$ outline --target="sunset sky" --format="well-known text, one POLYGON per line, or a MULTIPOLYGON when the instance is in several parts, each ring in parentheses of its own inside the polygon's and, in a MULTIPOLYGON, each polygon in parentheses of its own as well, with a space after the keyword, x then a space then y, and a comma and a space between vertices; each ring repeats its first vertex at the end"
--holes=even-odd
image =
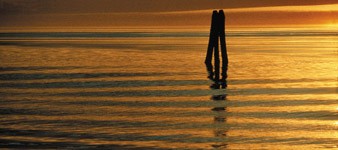
POLYGON ((211 9, 224 9, 227 17, 227 24, 231 26, 272 26, 295 25, 329 25, 336 26, 338 23, 338 0, 94 0, 69 0, 65 1, 61 0, 0 0, 0 27, 58 27, 62 26, 75 27, 97 26, 112 27, 117 27, 158 26, 208 26, 210 23, 211 9))

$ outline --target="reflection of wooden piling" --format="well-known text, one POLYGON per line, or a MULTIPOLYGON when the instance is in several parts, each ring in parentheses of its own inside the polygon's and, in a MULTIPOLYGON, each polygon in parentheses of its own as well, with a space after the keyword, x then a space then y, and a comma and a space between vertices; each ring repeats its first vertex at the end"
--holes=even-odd
POLYGON ((227 72, 228 64, 228 60, 226 47, 225 36, 225 16, 223 10, 220 10, 219 13, 215 10, 212 15, 211 27, 210 32, 209 41, 205 62, 208 73, 208 78, 212 80, 217 84, 219 84, 220 78, 220 69, 219 48, 219 39, 220 41, 222 57, 222 77, 221 82, 226 85, 227 72), (215 68, 213 68, 212 63, 212 57, 214 53, 214 64, 215 68))

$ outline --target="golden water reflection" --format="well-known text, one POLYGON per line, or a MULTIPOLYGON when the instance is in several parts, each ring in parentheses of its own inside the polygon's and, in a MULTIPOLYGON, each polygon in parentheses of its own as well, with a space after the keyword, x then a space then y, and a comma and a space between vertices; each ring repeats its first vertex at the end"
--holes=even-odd
POLYGON ((17 41, 0 46, 0 61, 1 65, 0 80, 0 135, 0 147, 29 148, 104 148, 189 149, 330 149, 337 148, 337 115, 338 111, 337 98, 337 36, 327 36, 310 35, 306 36, 234 36, 227 38, 229 54, 228 89, 210 90, 203 62, 206 48, 205 37, 182 37, 178 38, 160 37, 82 40, 78 39, 68 41, 64 39, 35 41, 17 41))

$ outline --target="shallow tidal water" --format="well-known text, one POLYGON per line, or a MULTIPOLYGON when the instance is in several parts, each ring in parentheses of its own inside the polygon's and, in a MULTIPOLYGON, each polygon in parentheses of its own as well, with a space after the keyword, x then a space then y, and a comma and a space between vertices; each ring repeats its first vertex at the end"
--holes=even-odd
POLYGON ((228 85, 226 89, 213 90, 209 88, 211 82, 207 80, 207 75, 204 63, 208 39, 208 31, 152 31, 94 32, 18 32, 0 33, 0 148, 22 148, 111 149, 307 149, 338 149, 338 92, 337 88, 338 46, 338 31, 276 29, 260 30, 239 29, 228 32, 227 45, 229 58, 228 85), (221 95, 222 99, 216 98, 221 95))

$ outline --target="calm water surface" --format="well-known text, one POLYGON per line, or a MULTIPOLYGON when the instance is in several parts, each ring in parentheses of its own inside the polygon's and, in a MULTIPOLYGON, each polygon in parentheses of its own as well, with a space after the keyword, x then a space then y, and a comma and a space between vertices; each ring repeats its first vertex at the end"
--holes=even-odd
POLYGON ((270 29, 272 30, 236 30, 228 32, 229 76, 227 89, 215 90, 210 89, 204 62, 208 39, 208 32, 158 31, 137 32, 133 31, 117 32, 40 32, 0 33, 0 116, 0 148, 81 148, 136 149, 315 149, 338 149, 338 93, 337 89, 338 31, 270 29), (220 94, 224 98, 219 100, 220 94))

